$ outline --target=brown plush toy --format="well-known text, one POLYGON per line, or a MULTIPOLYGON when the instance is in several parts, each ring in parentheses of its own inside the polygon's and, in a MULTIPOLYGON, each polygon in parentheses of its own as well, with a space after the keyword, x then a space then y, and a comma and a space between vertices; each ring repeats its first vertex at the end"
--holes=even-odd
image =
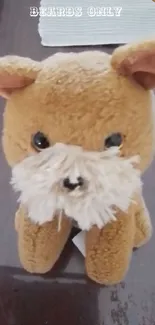
POLYGON ((133 247, 139 247, 148 241, 152 233, 151 221, 142 196, 142 189, 141 176, 152 160, 154 155, 153 94, 151 90, 155 85, 155 40, 151 40, 137 44, 121 46, 115 50, 111 56, 100 51, 88 51, 80 53, 59 53, 41 62, 36 62, 30 59, 14 56, 7 56, 0 59, 0 94, 7 99, 4 117, 3 144, 5 156, 12 169, 12 185, 20 194, 20 207, 16 214, 15 224, 18 235, 18 244, 20 260, 26 270, 33 273, 45 273, 49 271, 58 259, 70 234, 74 220, 81 229, 86 231, 86 271, 89 277, 99 283, 108 285, 117 283, 123 279, 128 269, 133 247))

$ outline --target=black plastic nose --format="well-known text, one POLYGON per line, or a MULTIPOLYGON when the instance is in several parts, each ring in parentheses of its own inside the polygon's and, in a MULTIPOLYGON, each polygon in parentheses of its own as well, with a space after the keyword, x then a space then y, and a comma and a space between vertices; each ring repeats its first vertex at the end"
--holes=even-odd
POLYGON ((81 187, 84 183, 84 181, 82 177, 78 177, 77 180, 77 182, 75 183, 70 182, 70 179, 69 178, 65 178, 63 182, 63 186, 71 191, 75 190, 77 187, 81 187))

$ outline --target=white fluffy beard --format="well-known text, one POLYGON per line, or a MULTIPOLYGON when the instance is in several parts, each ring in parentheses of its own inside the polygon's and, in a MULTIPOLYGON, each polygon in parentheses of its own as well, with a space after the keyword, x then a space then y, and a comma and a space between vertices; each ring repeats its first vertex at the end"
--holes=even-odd
POLYGON ((55 215, 59 216, 63 213, 77 222, 78 226, 83 230, 89 230, 94 224, 101 228, 109 222, 116 219, 116 210, 127 212, 129 206, 133 201, 134 196, 137 192, 141 192, 142 186, 140 171, 133 166, 139 162, 139 157, 135 156, 128 159, 123 158, 119 156, 119 149, 115 147, 102 152, 91 152, 85 151, 80 147, 61 144, 57 144, 39 153, 26 158, 12 169, 12 178, 11 183, 16 191, 20 192, 19 202, 24 205, 27 209, 29 217, 34 223, 42 224, 53 219, 55 215), (63 180, 68 176, 73 183, 81 175, 85 180, 85 185, 72 191, 67 191, 63 186, 63 180))

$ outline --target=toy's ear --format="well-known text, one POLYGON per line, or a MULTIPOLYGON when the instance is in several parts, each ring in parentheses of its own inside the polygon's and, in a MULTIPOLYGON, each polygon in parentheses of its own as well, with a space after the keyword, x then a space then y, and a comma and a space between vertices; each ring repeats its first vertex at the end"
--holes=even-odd
POLYGON ((6 56, 1 58, 0 59, 0 95, 5 98, 9 98, 9 97, 13 91, 18 89, 29 85, 34 82, 38 73, 40 69, 40 63, 32 60, 28 58, 26 58, 15 56, 6 56))
POLYGON ((155 87, 155 40, 150 40, 148 41, 130 45, 126 45, 118 47, 113 53, 111 60, 111 63, 114 69, 115 69, 121 74, 130 78, 132 78, 142 86, 146 89, 151 89, 155 87))

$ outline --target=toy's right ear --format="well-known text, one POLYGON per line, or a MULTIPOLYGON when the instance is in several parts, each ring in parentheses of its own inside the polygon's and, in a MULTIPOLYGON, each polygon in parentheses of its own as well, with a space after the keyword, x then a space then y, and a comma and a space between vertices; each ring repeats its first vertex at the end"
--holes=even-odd
POLYGON ((33 83, 35 80, 40 69, 41 64, 28 58, 21 57, 17 56, 7 56, 0 58, 0 96, 1 96, 5 98, 9 98, 12 92, 17 89, 25 87, 33 83))

